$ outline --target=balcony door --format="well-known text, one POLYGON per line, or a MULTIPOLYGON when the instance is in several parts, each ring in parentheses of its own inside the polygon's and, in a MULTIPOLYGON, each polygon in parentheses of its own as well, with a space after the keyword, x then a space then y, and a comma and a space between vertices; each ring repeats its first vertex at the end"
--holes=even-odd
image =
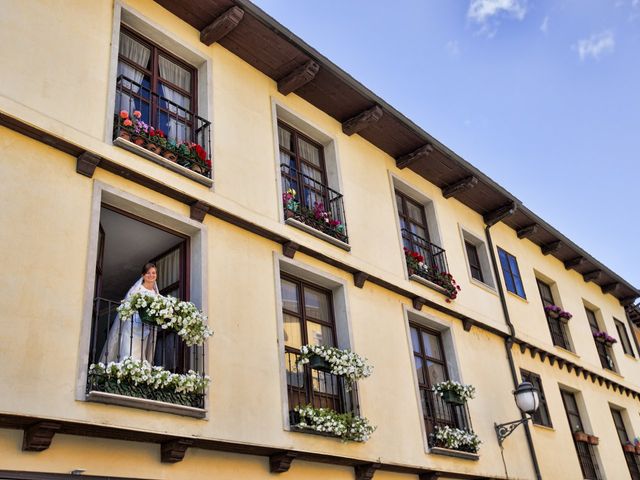
MULTIPOLYGON (((552 318, 545 310, 545 313, 553 343, 555 345, 570 351, 570 345, 564 325, 558 318, 552 318)), ((537 278, 537 283, 543 307, 554 305, 556 305, 552 293, 551 286, 542 281, 537 278)))
MULTIPOLYGON (((583 477, 586 480, 600 480, 600 476, 594 450, 594 446, 586 442, 577 441, 574 437, 574 443, 576 450, 583 477)), ((583 424, 576 400, 575 395, 571 392, 561 390, 561 395, 569 423, 572 434, 576 432, 585 432, 583 424)))

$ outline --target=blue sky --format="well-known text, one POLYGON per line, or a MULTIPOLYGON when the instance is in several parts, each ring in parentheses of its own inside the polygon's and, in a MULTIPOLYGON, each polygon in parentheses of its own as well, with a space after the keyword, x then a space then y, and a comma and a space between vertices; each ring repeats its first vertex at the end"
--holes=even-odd
POLYGON ((527 206, 636 287, 640 287, 640 221, 638 217, 640 177, 640 0, 405 0, 394 2, 382 0, 253 0, 261 8, 453 150, 504 186, 527 206))

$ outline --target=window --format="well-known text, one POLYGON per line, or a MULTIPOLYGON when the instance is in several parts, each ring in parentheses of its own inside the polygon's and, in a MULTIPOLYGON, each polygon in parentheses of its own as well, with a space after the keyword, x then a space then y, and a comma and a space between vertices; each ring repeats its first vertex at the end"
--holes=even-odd
POLYGON ((283 320, 285 351, 285 362, 290 422, 292 426, 298 423, 294 407, 310 404, 318 408, 329 408, 340 413, 356 412, 355 399, 356 393, 347 389, 343 377, 311 368, 307 365, 302 366, 298 365, 301 346, 310 344, 332 346, 337 346, 336 326, 334 318, 332 292, 289 275, 281 274, 281 290, 283 310, 283 320))
MULTIPOLYGON (((614 425, 621 443, 623 446, 630 443, 630 438, 626 430, 621 411, 613 408, 610 409, 613 417, 614 425)), ((628 452, 623 449, 623 451, 627 465, 629 469, 632 480, 640 480, 640 461, 635 453, 636 452, 628 452)))
POLYGON ((120 32, 117 71, 115 103, 116 120, 114 136, 120 146, 123 139, 205 176, 210 177, 210 123, 197 115, 197 70, 149 40, 122 26, 120 32), (128 125, 118 115, 123 111, 128 113, 129 119, 136 123, 128 125), (132 117, 135 110, 141 113, 140 122, 132 117))
MULTIPOLYGON (((615 363, 613 359, 613 355, 611 351, 611 347, 606 343, 602 342, 594 336, 594 341, 600 362, 602 367, 609 370, 616 371, 615 363)), ((594 311, 588 308, 585 308, 586 313, 591 330, 593 335, 601 331, 594 311)))
POLYGON ((535 411, 532 415, 533 422, 538 425, 552 427, 552 424, 543 388, 542 381, 540 376, 531 372, 521 370, 521 376, 522 380, 530 383, 538 390, 540 402, 539 409, 535 411))
MULTIPOLYGON (((574 434, 574 443, 578 457, 579 462, 584 479, 593 480, 600 480, 600 476, 594 449, 594 446, 585 441, 578 441, 574 434)), ((572 393, 561 389, 561 395, 569 423, 572 434, 579 432, 585 432, 576 400, 575 395, 572 393)))
POLYGON ((500 248, 498 248, 498 252, 501 263, 504 279, 508 291, 509 291, 525 299, 526 297, 516 258, 500 248))
POLYGON ((477 247, 469 242, 465 240, 465 247, 469 264, 470 269, 472 278, 484 283, 484 278, 480 264, 480 260, 478 254, 477 247))
POLYGON ((327 169, 325 163, 323 146, 289 125, 278 121, 278 134, 283 193, 283 201, 286 220, 290 218, 343 242, 348 243, 342 195, 328 186, 327 169))
POLYGON ((624 353, 633 356, 635 356, 625 325, 620 320, 614 319, 616 327, 623 349, 624 353))
POLYGON ((456 405, 444 402, 440 396, 435 394, 432 389, 435 384, 449 379, 447 365, 441 336, 439 332, 411 322, 410 326, 411 340, 422 409, 429 445, 434 446, 433 434, 436 428, 448 426, 470 431, 472 427, 466 404, 462 405, 456 405))
MULTIPOLYGON (((545 311, 545 314, 554 346, 559 346, 567 350, 571 350, 566 329, 566 325, 562 322, 560 318, 553 318, 549 313, 545 311)), ((551 286, 547 284, 539 279, 537 279, 537 283, 543 307, 545 307, 556 304, 553 297, 551 286)))

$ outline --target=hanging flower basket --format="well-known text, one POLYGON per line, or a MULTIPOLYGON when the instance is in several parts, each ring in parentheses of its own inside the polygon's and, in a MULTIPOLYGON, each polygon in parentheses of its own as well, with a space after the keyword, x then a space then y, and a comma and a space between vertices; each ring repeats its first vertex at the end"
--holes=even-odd
POLYGON ((635 450, 636 454, 640 455, 640 444, 635 444, 635 450))
POLYGON ((475 388, 471 385, 464 385, 458 382, 447 380, 433 385, 433 391, 442 398, 444 402, 455 405, 464 405, 469 400, 475 398, 475 388))
POLYGON ((574 440, 578 442, 587 443, 589 443, 589 435, 584 432, 574 432, 574 440))
POLYGON ((149 310, 149 308, 140 308, 138 311, 139 316, 142 322, 143 323, 152 326, 157 326, 155 319, 151 314, 149 310))
POLYGON ((309 364, 310 368, 321 371, 329 373, 332 368, 330 363, 322 357, 316 354, 314 354, 309 357, 309 364))
POLYGON ((589 435, 588 438, 588 443, 594 446, 599 444, 599 437, 593 435, 589 435))
POLYGON ((442 397, 445 402, 454 405, 463 405, 466 403, 464 399, 456 392, 452 391, 444 391, 442 397))
POLYGON ((623 450, 628 453, 636 453, 636 449, 635 445, 629 443, 622 445, 623 450))

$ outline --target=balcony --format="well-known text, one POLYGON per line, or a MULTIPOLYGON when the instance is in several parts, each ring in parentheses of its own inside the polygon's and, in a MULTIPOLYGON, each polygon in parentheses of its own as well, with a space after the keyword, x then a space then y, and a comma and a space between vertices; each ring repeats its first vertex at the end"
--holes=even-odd
POLYGON ((211 185, 211 123, 175 102, 120 74, 116 83, 116 113, 114 121, 114 144, 135 152, 146 158, 206 185, 211 185))
POLYGON ((448 455, 475 460, 478 458, 477 453, 477 447, 468 444, 452 445, 444 441, 437 438, 437 431, 441 429, 447 428, 459 430, 470 435, 475 435, 473 431, 469 410, 466 402, 460 404, 450 403, 446 401, 432 390, 428 389, 421 389, 428 443, 432 453, 448 455))
POLYGON ((344 213, 343 196, 338 192, 286 164, 281 164, 281 170, 284 212, 286 223, 293 225, 330 242, 349 251, 346 221, 344 213))
POLYGON ((173 331, 136 320, 121 321, 116 310, 121 303, 98 297, 94 300, 86 393, 88 400, 164 411, 195 417, 203 417, 206 377, 202 374, 205 357, 205 348, 196 346, 188 346, 180 336, 173 331))
POLYGON ((406 229, 402 229, 401 232, 403 240, 405 259, 407 263, 408 273, 410 278, 418 281, 442 293, 448 297, 447 301, 455 299, 460 289, 453 278, 448 271, 448 267, 446 253, 444 249, 413 233, 406 229))

